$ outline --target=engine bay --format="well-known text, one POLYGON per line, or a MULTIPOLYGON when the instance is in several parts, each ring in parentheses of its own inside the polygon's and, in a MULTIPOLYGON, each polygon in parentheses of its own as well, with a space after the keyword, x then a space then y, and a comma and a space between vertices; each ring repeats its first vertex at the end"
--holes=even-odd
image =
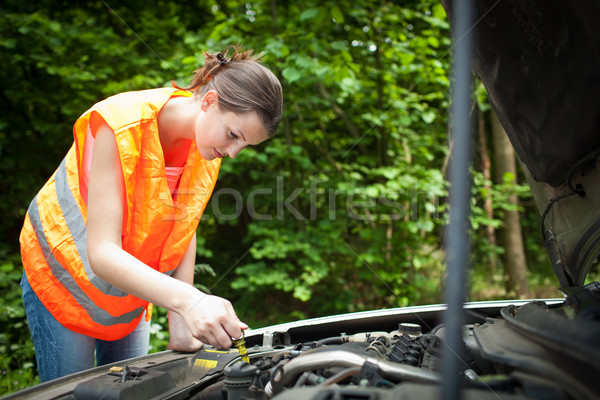
MULTIPOLYGON (((164 352, 133 360, 126 365, 111 365, 109 370, 77 383, 67 396, 51 398, 87 399, 211 399, 220 400, 265 399, 284 400, 307 399, 415 399, 440 398, 442 354, 446 329, 442 324, 436 324, 444 306, 420 306, 366 313, 358 313, 279 325, 248 332, 245 341, 249 362, 243 361, 239 349, 218 350, 208 347, 195 354, 164 352)), ((462 384, 461 396, 465 399, 591 399, 600 397, 595 379, 600 372, 600 285, 593 283, 561 299, 539 301, 467 303, 465 307, 469 321, 463 328, 464 353, 461 369, 457 375, 462 384)))

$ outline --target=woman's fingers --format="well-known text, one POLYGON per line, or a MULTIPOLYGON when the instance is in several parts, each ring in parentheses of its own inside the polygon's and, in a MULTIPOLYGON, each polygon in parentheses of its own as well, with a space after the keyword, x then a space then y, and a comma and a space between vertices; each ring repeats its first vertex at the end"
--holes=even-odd
POLYGON ((181 319, 181 318, 177 313, 170 311, 168 315, 169 321, 169 343, 166 349, 189 352, 194 352, 199 350, 203 346, 203 342, 194 337, 186 325, 181 319))
POLYGON ((185 318, 188 326, 194 337, 203 342, 220 349, 230 348, 233 344, 231 338, 237 338, 241 337, 243 329, 248 329, 247 325, 239 320, 230 302, 222 298, 215 296, 205 295, 185 318))
POLYGON ((242 337, 242 331, 248 327, 245 323, 241 322, 236 314, 234 309, 231 303, 227 302, 226 308, 227 314, 227 318, 223 326, 224 330, 226 331, 230 338, 236 339, 242 337))

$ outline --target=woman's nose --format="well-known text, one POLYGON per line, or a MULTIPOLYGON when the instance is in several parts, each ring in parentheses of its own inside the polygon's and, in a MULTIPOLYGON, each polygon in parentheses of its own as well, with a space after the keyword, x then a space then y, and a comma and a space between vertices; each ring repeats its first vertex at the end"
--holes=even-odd
POLYGON ((230 158, 234 158, 246 147, 244 143, 239 142, 237 143, 231 144, 228 150, 227 154, 228 154, 230 158))

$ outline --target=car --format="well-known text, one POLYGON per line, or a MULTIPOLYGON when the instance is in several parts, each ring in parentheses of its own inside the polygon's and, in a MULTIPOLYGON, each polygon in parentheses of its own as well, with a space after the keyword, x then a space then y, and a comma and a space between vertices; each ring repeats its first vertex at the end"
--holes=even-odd
MULTIPOLYGON (((238 347, 222 351, 208 346, 196 353, 161 352, 77 373, 9 395, 5 400, 24 399, 230 399, 344 399, 428 399, 441 397, 448 379, 455 379, 460 389, 449 398, 482 399, 600 399, 600 283, 585 281, 600 252, 600 168, 596 168, 600 150, 600 3, 593 1, 562 2, 555 0, 538 1, 480 0, 475 5, 472 30, 473 70, 486 87, 491 102, 516 151, 541 214, 540 238, 547 246, 550 263, 565 298, 462 303, 459 329, 450 329, 447 305, 416 306, 339 315, 293 322, 248 331, 238 347), (462 349, 455 373, 444 374, 448 338, 454 333, 461 338, 462 349)), ((450 18, 458 12, 457 2, 444 2, 450 18)), ((456 36, 457 47, 464 37, 456 36)))
MULTIPOLYGON (((244 340, 250 362, 243 362, 239 349, 216 350, 208 346, 196 353, 160 352, 92 369, 47 382, 8 396, 5 400, 20 399, 36 400, 47 399, 107 400, 154 399, 359 399, 435 398, 442 376, 437 372, 440 367, 445 326, 440 323, 446 310, 446 305, 426 305, 344 314, 286 323, 248 331, 244 340)), ((503 312, 512 322, 514 310, 532 306, 534 312, 547 312, 561 307, 562 299, 549 299, 544 301, 496 301, 468 303, 464 305, 467 315, 464 333, 467 346, 472 353, 465 375, 469 380, 466 398, 497 399, 499 394, 504 399, 552 398, 512 394, 519 388, 535 394, 551 393, 546 385, 555 390, 558 380, 543 382, 536 375, 553 372, 552 363, 547 359, 544 347, 528 338, 514 333, 502 318, 503 312), (517 365, 525 370, 515 377, 511 370, 517 365), (483 345, 477 344, 476 337, 484 341, 483 345), (518 353, 524 348, 528 349, 525 354, 518 353), (475 337, 477 329, 483 332, 475 337)), ((577 394, 587 394, 579 388, 577 394)))

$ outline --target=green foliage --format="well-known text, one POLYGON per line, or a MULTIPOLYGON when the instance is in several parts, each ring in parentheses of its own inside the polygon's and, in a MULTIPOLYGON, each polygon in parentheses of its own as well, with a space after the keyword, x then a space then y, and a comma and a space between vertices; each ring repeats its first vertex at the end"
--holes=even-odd
POLYGON ((152 353, 165 350, 169 342, 168 319, 168 310, 164 309, 160 307, 154 306, 152 317, 150 323, 150 332, 149 353, 152 353))
MULTIPOLYGON (((265 298, 283 292, 302 302, 293 305, 307 316, 366 309, 438 301, 443 257, 439 244, 446 192, 444 179, 440 171, 446 155, 445 131, 448 84, 446 55, 449 49, 448 26, 440 4, 421 2, 408 6, 364 2, 362 8, 348 2, 312 2, 276 7, 277 19, 263 3, 250 3, 245 14, 215 13, 217 27, 197 34, 198 43, 209 34, 208 44, 215 50, 244 36, 245 46, 265 49, 264 62, 281 75, 287 107, 279 135, 258 152, 246 154, 224 164, 217 190, 239 189, 239 201, 228 205, 219 197, 218 210, 209 210, 210 218, 225 235, 216 236, 208 247, 215 249, 214 267, 218 274, 228 275, 222 282, 235 290, 231 297, 242 318, 261 320, 265 312, 284 316, 287 310, 281 303, 259 307, 245 298, 265 298), (237 219, 219 219, 219 215, 232 216, 240 200, 244 206, 237 219), (229 256, 232 247, 246 250, 229 256), (228 268, 238 262, 234 272, 228 268)), ((228 293, 228 288, 219 285, 215 292, 228 293)))
POLYGON ((29 334, 19 283, 23 274, 19 256, 15 254, 8 254, 7 249, 1 245, 0 250, 0 286, 3 294, 0 298, 0 326, 4 327, 0 333, 0 395, 24 388, 39 382, 34 362, 35 356, 32 342, 29 334))
MULTIPOLYGON (((494 183, 484 178, 483 174, 478 171, 473 171, 473 178, 474 182, 470 220, 473 229, 471 237, 473 245, 471 258, 473 273, 474 284, 482 287, 494 282, 501 287, 505 279, 504 274, 490 270, 491 258, 495 258, 499 260, 504 251, 502 247, 496 244, 490 243, 483 230, 490 226, 497 230, 503 228, 502 222, 505 212, 515 210, 523 212, 523 205, 533 200, 528 185, 516 183, 516 177, 509 173, 504 174, 502 183, 494 183), (490 201, 493 208, 493 216, 489 216, 484 206, 484 201, 490 201), (519 205, 514 204, 508 199, 516 194, 519 205), (490 273, 495 273, 491 281, 488 279, 490 273)), ((535 237, 531 237, 532 244, 536 242, 535 237)), ((478 292, 475 287, 473 290, 478 292)))
MULTIPOLYGON (((15 372, 26 381, 35 377, 34 357, 17 286, 21 271, 17 238, 29 201, 50 175, 72 143, 71 126, 78 116, 98 100, 121 91, 169 85, 172 80, 185 85, 203 59, 203 51, 219 51, 237 42, 263 53, 263 62, 279 76, 284 89, 285 109, 278 135, 254 151, 245 150, 235 160, 224 160, 217 187, 198 229, 196 285, 203 290, 230 299, 241 319, 254 327, 294 319, 375 308, 441 302, 444 262, 444 227, 446 223, 446 181, 450 38, 447 18, 439 1, 378 2, 370 1, 238 2, 233 0, 197 2, 75 2, 64 8, 64 2, 47 0, 37 4, 7 0, 0 15, 0 144, 3 224, 0 228, 0 284, 5 285, 1 317, 6 330, 0 334, 2 371, 8 371, 7 390, 14 390, 15 372)), ((528 210, 533 210, 531 200, 508 176, 505 183, 491 186, 474 170, 473 234, 475 274, 485 277, 485 256, 503 250, 487 242, 481 228, 498 224, 509 194, 518 193, 528 210), (496 212, 492 219, 483 210, 483 199, 491 198, 496 212)), ((151 351, 165 350, 168 341, 167 312, 157 308, 152 319, 151 351)), ((537 228, 534 216, 522 219, 530 260, 540 265, 542 250, 535 238, 537 228)), ((481 109, 488 107, 485 91, 479 86, 476 99, 481 109)), ((474 289, 486 284, 483 278, 476 278, 474 289)))

